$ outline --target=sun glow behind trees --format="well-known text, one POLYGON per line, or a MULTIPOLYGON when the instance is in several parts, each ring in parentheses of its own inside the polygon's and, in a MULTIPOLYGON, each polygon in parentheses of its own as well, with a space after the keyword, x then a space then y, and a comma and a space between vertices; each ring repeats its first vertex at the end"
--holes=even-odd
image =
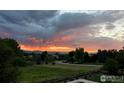
POLYGON ((21 49, 31 51, 43 51, 56 52, 68 52, 75 49, 72 48, 63 46, 31 46, 25 45, 21 45, 21 49))
MULTIPOLYGON (((22 50, 33 51, 42 51, 55 52, 68 52, 76 49, 74 48, 63 46, 34 46, 24 45, 20 45, 22 50)), ((93 52, 97 52, 97 49, 87 49, 84 51, 93 52)))

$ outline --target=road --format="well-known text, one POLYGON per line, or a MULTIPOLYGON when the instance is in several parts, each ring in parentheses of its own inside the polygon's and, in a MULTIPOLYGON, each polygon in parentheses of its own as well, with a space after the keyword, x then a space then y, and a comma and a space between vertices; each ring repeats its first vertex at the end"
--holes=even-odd
POLYGON ((99 65, 89 64, 76 64, 64 63, 60 61, 57 61, 56 64, 61 64, 72 65, 85 66, 101 66, 103 65, 99 65))
MULTIPOLYGON (((99 67, 97 66, 102 67, 102 65, 89 64, 76 64, 64 63, 60 61, 57 61, 56 64, 71 65, 83 66, 87 66, 92 67, 96 66, 99 67)), ((88 80, 81 78, 80 79, 76 79, 72 81, 66 82, 69 83, 99 83, 97 82, 93 82, 95 81, 88 80)))

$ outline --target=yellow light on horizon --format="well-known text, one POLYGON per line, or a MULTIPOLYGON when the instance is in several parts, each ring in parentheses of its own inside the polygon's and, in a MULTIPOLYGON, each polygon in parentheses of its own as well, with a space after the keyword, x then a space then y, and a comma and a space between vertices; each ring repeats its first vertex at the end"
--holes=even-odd
MULTIPOLYGON (((43 51, 56 52, 67 52, 75 50, 75 48, 68 47, 64 46, 34 46, 26 45, 22 45, 20 46, 22 50, 33 51, 43 51)), ((84 51, 91 52, 95 52, 98 50, 96 49, 87 49, 84 51)))

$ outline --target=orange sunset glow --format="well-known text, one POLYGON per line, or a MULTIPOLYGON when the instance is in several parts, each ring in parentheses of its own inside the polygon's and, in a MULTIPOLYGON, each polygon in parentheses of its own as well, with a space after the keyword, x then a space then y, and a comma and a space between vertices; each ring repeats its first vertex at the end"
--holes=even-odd
MULTIPOLYGON (((56 52, 67 52, 75 50, 75 48, 73 48, 62 46, 48 46, 44 47, 42 46, 36 46, 38 47, 35 46, 23 45, 19 46, 22 48, 20 49, 31 51, 43 51, 56 52)), ((85 51, 91 52, 95 52, 98 50, 93 49, 95 50, 91 49, 87 49, 85 51)))
POLYGON ((43 51, 56 52, 68 52, 73 50, 75 49, 67 47, 61 46, 62 47, 58 46, 48 46, 44 47, 40 46, 37 47, 35 46, 21 45, 21 49, 31 51, 43 51))
POLYGON ((98 49, 120 49, 123 45, 124 47, 124 24, 123 26, 124 20, 124 11, 109 11, 105 10, 97 11, 78 11, 74 10, 72 11, 54 10, 56 11, 48 10, 28 11, 29 10, 23 11, 16 11, 12 10, 14 11, 0 11, 0 38, 11 38, 15 40, 19 43, 22 50, 35 51, 40 51, 61 52, 68 52, 76 49, 77 48, 84 48, 85 51, 90 52, 97 52, 98 49))

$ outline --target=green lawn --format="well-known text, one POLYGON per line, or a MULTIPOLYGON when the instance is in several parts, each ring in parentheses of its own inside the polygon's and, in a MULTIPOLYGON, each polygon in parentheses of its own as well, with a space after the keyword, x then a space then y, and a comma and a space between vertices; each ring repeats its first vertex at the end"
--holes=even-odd
POLYGON ((21 67, 20 70, 21 74, 18 76, 18 80, 17 82, 40 82, 48 80, 57 79, 61 79, 70 77, 85 73, 86 72, 87 72, 99 69, 101 67, 99 66, 87 66, 73 65, 58 64, 54 65, 37 65, 25 67, 21 67))

